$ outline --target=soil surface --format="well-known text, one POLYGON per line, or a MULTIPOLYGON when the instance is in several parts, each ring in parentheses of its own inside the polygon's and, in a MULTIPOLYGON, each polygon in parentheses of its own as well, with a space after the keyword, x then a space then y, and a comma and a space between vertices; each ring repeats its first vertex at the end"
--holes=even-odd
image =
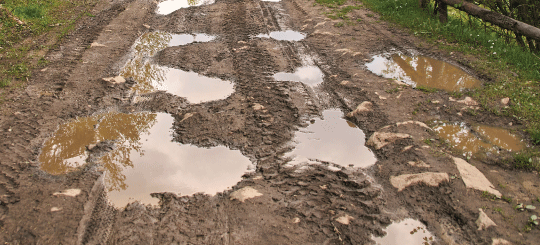
MULTIPOLYGON (((0 123, 0 241, 7 244, 374 244, 372 237, 385 235, 385 228, 394 222, 408 218, 420 220, 435 239, 430 244, 496 244, 503 239, 514 244, 536 244, 540 229, 526 230, 527 218, 537 211, 518 211, 513 208, 519 203, 538 205, 540 194, 538 173, 522 172, 510 169, 507 163, 509 153, 505 151, 473 158, 464 163, 480 171, 464 172, 453 157, 467 159, 446 144, 427 124, 435 120, 502 127, 518 134, 522 128, 518 121, 495 116, 484 109, 458 102, 466 97, 453 97, 447 92, 424 92, 371 73, 366 67, 374 55, 395 51, 407 54, 420 54, 452 63, 489 84, 489 79, 467 67, 468 57, 456 53, 450 54, 380 20, 377 15, 362 7, 349 13, 349 17, 362 20, 350 25, 336 25, 337 21, 325 17, 326 8, 307 0, 283 0, 279 3, 253 0, 218 0, 212 4, 179 9, 168 15, 156 15, 157 2, 148 0, 115 0, 99 2, 91 13, 96 17, 84 17, 75 30, 46 55, 49 66, 35 72, 25 88, 13 91, 1 107, 0 123), (255 170, 246 173, 238 184, 215 195, 198 194, 185 196, 171 193, 152 193, 160 201, 158 206, 130 203, 124 208, 116 208, 109 203, 100 157, 117 146, 111 141, 101 142, 91 149, 86 164, 66 174, 52 175, 40 170, 39 154, 42 147, 61 125, 78 117, 86 117, 111 110, 127 113, 147 112, 171 114, 174 118, 174 142, 202 147, 224 146, 239 151, 255 164, 255 170), (202 33, 215 36, 214 40, 164 48, 151 57, 152 63, 234 82, 234 91, 227 99, 192 104, 185 98, 162 91, 137 93, 131 88, 140 82, 132 79, 116 84, 101 79, 120 75, 133 53, 133 45, 143 34, 158 31, 178 34, 202 33), (295 134, 328 109, 338 109, 365 134, 367 145, 377 157, 377 163, 366 168, 337 165, 333 162, 317 161, 301 164, 288 164, 295 134), (309 85, 293 81, 276 81, 272 75, 281 72, 293 72, 307 63, 319 68, 325 76, 319 85, 309 85), (287 41, 255 36, 285 29, 305 33, 305 38, 299 41, 287 41), (477 223, 481 208, 496 225, 481 229, 477 223), (474 187, 467 177, 477 180, 483 175, 492 184, 489 188, 474 187), (257 193, 252 198, 238 198, 239 193, 257 193), (496 198, 498 191, 506 198, 496 198)), ((349 0, 350 5, 362 5, 349 0)))

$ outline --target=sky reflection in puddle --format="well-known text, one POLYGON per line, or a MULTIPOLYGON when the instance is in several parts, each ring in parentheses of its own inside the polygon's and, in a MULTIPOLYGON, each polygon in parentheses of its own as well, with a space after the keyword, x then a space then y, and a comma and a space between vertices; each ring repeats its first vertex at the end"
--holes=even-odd
POLYGON ((52 138, 46 142, 39 157, 42 170, 54 175, 63 174, 83 165, 88 153, 84 147, 105 140, 113 140, 116 147, 99 159, 106 174, 105 183, 109 191, 109 199, 115 207, 122 207, 133 200, 138 200, 146 204, 157 204, 158 200, 151 197, 149 193, 158 192, 170 192, 188 195, 198 192, 214 194, 236 184, 252 163, 237 150, 231 150, 223 146, 204 148, 172 142, 172 127, 174 119, 169 114, 159 113, 145 113, 127 114, 115 112, 111 112, 86 118, 81 118, 62 125, 52 138), (82 160, 77 162, 70 160, 75 158, 82 160))
POLYGON ((215 2, 215 0, 168 0, 162 2, 158 4, 157 9, 157 13, 163 15, 167 15, 179 9, 184 8, 188 8, 188 7, 204 5, 211 4, 215 2))
POLYGON ((340 110, 334 109, 323 111, 323 119, 315 119, 315 122, 307 127, 300 130, 296 133, 293 141, 295 148, 285 156, 293 158, 289 164, 297 164, 316 161, 330 162, 342 166, 347 167, 351 165, 355 167, 368 167, 376 163, 375 155, 365 146, 365 136, 363 132, 353 124, 342 118, 343 114, 340 110))
POLYGON ((386 54, 374 56, 372 62, 366 64, 367 68, 372 72, 383 77, 395 79, 413 86, 421 86, 452 91, 460 91, 464 89, 477 87, 481 85, 481 82, 458 67, 443 61, 437 60, 429 57, 421 56, 410 57, 402 54, 386 54))
POLYGON ((132 89, 141 94, 162 90, 172 94, 184 97, 191 103, 198 103, 215 100, 224 99, 234 92, 234 85, 232 82, 200 75, 194 72, 182 71, 182 70, 160 66, 152 62, 151 58, 159 52, 167 47, 185 45, 195 42, 208 42, 214 40, 215 36, 203 34, 171 34, 163 32, 153 32, 147 33, 137 40, 134 46, 134 53, 132 59, 128 61, 122 70, 120 75, 127 77, 133 77, 136 83, 132 89))
POLYGON ((312 65, 308 65, 297 68, 294 73, 281 72, 277 73, 273 76, 276 81, 290 81, 301 82, 310 86, 315 86, 323 82, 324 74, 319 67, 312 65))
POLYGON ((268 34, 260 34, 255 37, 262 38, 270 38, 281 41, 299 41, 305 38, 306 35, 302 33, 295 31, 289 30, 285 30, 287 31, 277 31, 271 32, 268 34))
POLYGON ((398 222, 393 223, 384 229, 387 233, 387 235, 383 237, 373 237, 373 240, 379 245, 427 245, 431 244, 434 240, 433 236, 426 228, 424 224, 419 221, 411 219, 405 219, 405 220, 398 222))

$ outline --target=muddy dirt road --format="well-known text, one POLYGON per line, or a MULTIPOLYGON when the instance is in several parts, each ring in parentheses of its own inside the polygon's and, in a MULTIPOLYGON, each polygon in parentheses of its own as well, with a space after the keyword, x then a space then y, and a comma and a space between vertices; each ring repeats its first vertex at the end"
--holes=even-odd
POLYGON ((355 1, 347 4, 361 6, 347 15, 357 22, 343 25, 323 15, 326 8, 305 0, 259 1, 255 0, 175 3, 144 0, 98 2, 92 14, 81 21, 77 29, 46 57, 50 65, 35 72, 27 87, 9 94, 0 117, 0 240, 8 244, 418 244, 535 244, 540 230, 522 232, 528 217, 537 211, 517 211, 501 197, 510 197, 514 202, 533 204, 540 195, 537 173, 523 173, 504 166, 505 155, 528 143, 518 139, 520 124, 511 119, 495 117, 458 92, 490 81, 480 73, 467 69, 467 56, 450 55, 385 23, 355 1), (485 134, 484 140, 462 146, 462 153, 445 141, 459 136, 472 127, 475 135, 485 134), (388 78, 392 58, 402 68, 414 62, 412 80, 388 78), (447 85, 419 77, 419 67, 444 74, 433 74, 447 85), (409 85, 421 80, 441 91, 426 93, 409 85), (378 58, 389 67, 375 71, 378 58), (497 140, 490 140, 489 132, 495 132, 497 140), (427 62, 446 62, 429 66, 427 62), (446 79, 457 75, 453 82, 446 79))

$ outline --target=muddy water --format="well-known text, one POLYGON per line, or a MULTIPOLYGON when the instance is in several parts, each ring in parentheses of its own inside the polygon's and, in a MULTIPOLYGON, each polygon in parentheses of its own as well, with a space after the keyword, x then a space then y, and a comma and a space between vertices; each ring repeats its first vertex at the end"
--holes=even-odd
POLYGON ((157 9, 157 13, 162 15, 166 15, 171 13, 177 10, 182 8, 186 8, 194 6, 198 6, 207 4, 211 4, 215 2, 215 0, 167 0, 158 4, 157 9))
POLYGON ((465 72, 460 68, 446 62, 423 56, 410 57, 400 54, 394 54, 392 55, 378 55, 373 57, 373 61, 365 65, 369 70, 374 73, 381 76, 398 80, 413 86, 422 86, 450 91, 460 91, 464 89, 477 87, 481 85, 480 81, 465 72))
POLYGON ((377 161, 374 155, 365 145, 365 136, 363 132, 353 124, 342 118, 343 114, 340 110, 333 109, 323 111, 321 119, 315 119, 315 122, 297 132, 294 139, 294 149, 285 156, 292 158, 290 164, 298 164, 308 162, 329 162, 347 167, 351 165, 355 167, 367 167, 374 164, 377 161))
POLYGON ((163 67, 152 62, 151 59, 156 53, 170 46, 186 45, 195 42, 206 42, 214 40, 215 36, 203 34, 181 34, 175 35, 163 32, 153 32, 142 35, 135 44, 133 50, 133 56, 124 67, 120 74, 125 77, 133 77, 137 83, 132 89, 141 94, 162 90, 178 96, 185 97, 190 103, 198 103, 215 100, 224 99, 234 92, 234 86, 232 82, 200 75, 194 72, 183 71, 178 69, 163 67))
POLYGON ((92 144, 105 140, 111 140, 115 142, 115 148, 100 159, 102 166, 106 173, 106 185, 109 191, 109 199, 116 207, 124 207, 129 201, 138 200, 146 204, 157 204, 157 199, 150 198, 150 193, 157 192, 172 192, 187 195, 199 192, 211 194, 222 191, 238 182, 251 164, 250 160, 242 155, 239 150, 230 150, 223 146, 207 149, 172 142, 172 134, 171 129, 174 120, 170 115, 161 113, 156 114, 152 113, 125 114, 116 112, 111 112, 87 118, 81 118, 61 126, 54 136, 46 143, 39 157, 42 170, 52 174, 62 174, 83 165, 88 154, 85 149, 87 145, 92 144))
POLYGON ((496 128, 484 125, 480 125, 473 127, 474 131, 464 123, 450 123, 438 122, 433 128, 440 137, 448 141, 453 148, 463 152, 464 155, 474 155, 481 152, 496 152, 498 148, 500 148, 511 151, 518 151, 524 148, 525 145, 521 139, 515 135, 504 129, 496 128))
POLYGON ((301 82, 311 86, 315 86, 323 82, 324 74, 317 66, 311 65, 306 65, 295 70, 294 73, 280 72, 273 75, 274 79, 278 81, 290 81, 301 82))
POLYGON ((426 245, 431 244, 434 240, 433 236, 426 228, 424 224, 419 221, 411 219, 405 219, 405 220, 391 224, 385 230, 387 235, 383 237, 372 237, 376 244, 383 245, 391 245, 395 244, 406 245, 426 245))
POLYGON ((276 40, 285 41, 299 41, 305 38, 305 34, 296 31, 288 30, 286 31, 277 31, 271 32, 268 34, 260 34, 255 37, 262 38, 271 38, 276 40))

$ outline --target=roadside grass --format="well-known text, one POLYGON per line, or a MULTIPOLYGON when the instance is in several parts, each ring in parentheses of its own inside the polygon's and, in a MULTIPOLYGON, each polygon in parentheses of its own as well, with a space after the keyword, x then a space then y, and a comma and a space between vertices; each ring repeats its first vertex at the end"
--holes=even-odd
MULTIPOLYGON (((441 23, 436 16, 432 14, 433 4, 426 10, 419 9, 417 0, 359 0, 372 10, 381 14, 382 19, 406 28, 413 34, 435 44, 440 48, 449 52, 460 52, 472 58, 469 64, 472 68, 483 73, 490 80, 479 88, 465 93, 472 96, 481 104, 483 108, 498 115, 513 117, 525 124, 532 143, 536 145, 540 145, 540 57, 519 46, 516 42, 501 36, 497 33, 498 27, 492 26, 453 8, 449 6, 448 23, 441 23), (510 100, 508 107, 501 108, 500 100, 508 96, 510 100)), ((521 158, 518 153, 515 160, 521 168, 532 170, 521 158)))
MULTIPOLYGON (((345 24, 350 25, 356 24, 348 17, 348 13, 355 9, 359 9, 362 7, 358 5, 352 5, 341 7, 343 5, 348 1, 346 0, 315 0, 316 4, 321 4, 319 5, 325 6, 331 9, 330 11, 325 13, 327 17, 333 20, 341 19, 345 22, 339 22, 333 25, 337 27, 341 27, 345 25, 345 24)), ((356 19, 357 22, 361 21, 361 19, 356 19)), ((358 1, 354 0, 355 4, 358 1)))
POLYGON ((97 0, 78 1, 70 0, 0 0, 0 93, 4 93, 18 84, 24 83, 31 74, 31 70, 46 65, 44 57, 48 50, 54 47, 58 42, 62 38, 74 28, 74 24, 90 10, 97 2, 97 0))

